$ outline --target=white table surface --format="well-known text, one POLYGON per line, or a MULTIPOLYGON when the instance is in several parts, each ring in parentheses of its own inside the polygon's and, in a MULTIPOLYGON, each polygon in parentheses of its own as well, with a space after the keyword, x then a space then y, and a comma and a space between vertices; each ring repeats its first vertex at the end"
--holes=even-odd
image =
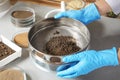
MULTIPOLYGON (((99 69, 96 70, 92 72, 87 75, 81 76, 79 78, 71 79, 63 79, 56 76, 56 73, 47 72, 43 71, 34 65, 30 58, 29 57, 29 51, 25 49, 24 48, 22 54, 23 54, 21 58, 19 58, 5 66, 7 67, 11 66, 12 67, 17 66, 21 68, 25 71, 28 76, 27 77, 28 80, 120 80, 120 66, 114 67, 106 67, 99 69)), ((118 47, 120 47, 120 19, 115 19, 104 17, 103 17, 98 21, 96 21, 88 25, 87 26, 90 31, 91 35, 90 49, 94 49, 98 50, 112 48, 113 46, 118 47)), ((0 34, 4 35, 4 36, 10 40, 12 40, 13 35, 19 31, 24 30, 28 30, 29 32, 30 27, 24 28, 17 27, 11 23, 10 18, 10 14, 13 9, 20 6, 28 6, 33 8, 34 9, 37 16, 36 18, 37 20, 42 19, 43 19, 46 13, 50 10, 55 9, 51 7, 41 6, 43 5, 37 5, 28 3, 24 3, 20 2, 18 3, 12 7, 11 8, 5 15, 0 17, 0 34)))

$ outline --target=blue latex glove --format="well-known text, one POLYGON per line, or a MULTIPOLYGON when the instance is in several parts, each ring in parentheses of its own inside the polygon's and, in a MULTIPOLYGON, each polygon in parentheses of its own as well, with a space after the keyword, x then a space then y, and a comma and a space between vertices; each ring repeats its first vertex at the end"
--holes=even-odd
POLYGON ((92 50, 85 51, 72 55, 67 56, 63 58, 63 62, 68 63, 70 64, 68 64, 62 65, 57 68, 57 76, 64 78, 73 78, 78 77, 78 76, 87 74, 92 71, 99 68, 106 66, 115 66, 119 64, 117 54, 116 48, 114 47, 111 49, 98 51, 92 50))
POLYGON ((59 13, 54 16, 55 19, 60 19, 58 18, 66 17, 76 19, 80 21, 85 24, 88 24, 96 20, 100 19, 100 15, 94 3, 91 4, 80 10, 73 10, 62 12, 59 13))

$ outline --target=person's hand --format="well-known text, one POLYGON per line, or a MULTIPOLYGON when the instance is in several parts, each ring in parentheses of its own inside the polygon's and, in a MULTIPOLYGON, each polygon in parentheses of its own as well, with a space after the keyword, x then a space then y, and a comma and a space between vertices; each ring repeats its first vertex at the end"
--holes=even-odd
POLYGON ((88 24, 96 20, 100 19, 100 15, 94 3, 91 4, 80 10, 71 10, 63 12, 61 12, 55 15, 54 18, 57 19, 64 17, 66 17, 76 19, 80 21, 85 24, 88 24))
POLYGON ((63 58, 63 62, 65 63, 69 63, 68 64, 62 65, 57 68, 57 76, 64 78, 73 78, 78 77, 78 76, 87 74, 96 69, 106 66, 115 66, 119 64, 117 54, 116 48, 114 47, 111 49, 103 50, 99 51, 91 50, 85 51, 78 53, 77 53, 73 55, 66 56, 63 58))

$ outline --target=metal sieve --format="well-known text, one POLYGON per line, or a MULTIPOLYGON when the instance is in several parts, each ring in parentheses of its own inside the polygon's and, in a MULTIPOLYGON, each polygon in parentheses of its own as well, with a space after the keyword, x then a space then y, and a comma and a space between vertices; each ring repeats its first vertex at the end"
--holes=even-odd
MULTIPOLYGON (((69 36, 73 37, 76 41, 76 45, 80 47, 82 49, 79 51, 82 51, 86 49, 87 48, 90 41, 90 34, 86 26, 80 22, 76 20, 68 18, 55 19, 53 18, 47 18, 47 19, 40 21, 37 22, 30 30, 28 34, 28 38, 30 46, 29 45, 30 49, 30 52, 33 59, 34 57, 34 60, 38 62, 38 64, 42 62, 43 63, 39 65, 41 66, 48 69, 48 66, 51 71, 50 66, 52 63, 52 69, 53 67, 53 66, 62 64, 61 59, 63 56, 67 56, 65 55, 59 55, 61 56, 57 55, 58 56, 54 55, 48 54, 47 53, 44 49, 44 48, 46 44, 51 38, 61 36, 69 36), (55 34, 57 30, 58 33, 59 31, 59 34, 55 34), (39 57, 40 59, 37 58, 39 57), (43 65, 44 63, 44 67, 43 65), (46 65, 47 67, 45 67, 46 65)), ((55 71, 55 68, 54 69, 55 71)))

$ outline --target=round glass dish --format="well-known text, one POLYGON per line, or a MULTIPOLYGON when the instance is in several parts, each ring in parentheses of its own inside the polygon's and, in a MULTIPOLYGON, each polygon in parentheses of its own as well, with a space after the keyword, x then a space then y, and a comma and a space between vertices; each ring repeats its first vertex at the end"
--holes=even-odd
POLYGON ((46 13, 48 14, 45 15, 45 19, 46 18, 54 17, 57 13, 61 12, 61 9, 55 9, 53 10, 52 10, 46 13))
POLYGON ((71 0, 67 2, 66 3, 66 9, 69 10, 78 10, 84 8, 86 4, 86 2, 82 0, 71 0))
MULTIPOLYGON (((22 69, 18 67, 12 67, 8 68, 4 68, 0 69, 0 72, 7 70, 11 70, 9 71, 13 70, 17 71, 15 70, 19 71, 20 74, 22 74, 23 80, 27 80, 26 74, 23 69, 22 69)), ((10 76, 10 71, 9 74, 10 76)), ((2 75, 2 77, 3 77, 3 76, 2 75)), ((15 77, 16 77, 16 76, 15 75, 15 77)))
POLYGON ((22 27, 28 27, 32 26, 35 21, 35 14, 34 9, 33 9, 29 7, 17 7, 19 8, 15 8, 11 13, 11 21, 15 26, 22 27))

